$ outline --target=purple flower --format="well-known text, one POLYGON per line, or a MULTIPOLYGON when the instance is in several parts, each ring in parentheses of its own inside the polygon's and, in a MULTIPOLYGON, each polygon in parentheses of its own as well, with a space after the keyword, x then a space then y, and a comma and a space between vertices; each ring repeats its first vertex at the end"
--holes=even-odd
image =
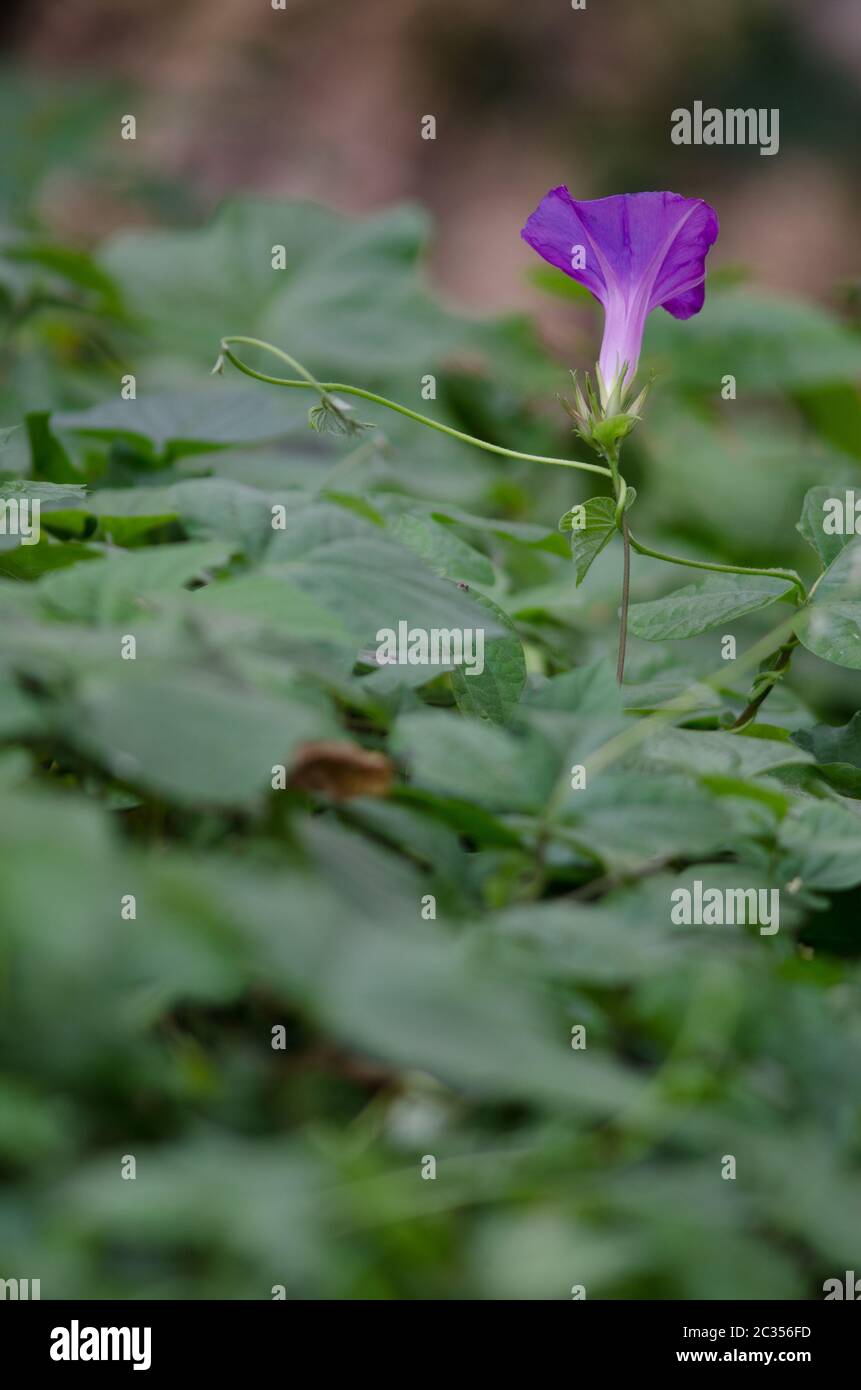
POLYGON ((631 382, 637 368, 646 318, 655 307, 662 306, 676 318, 687 319, 701 310, 704 300, 705 256, 718 235, 718 214, 704 201, 666 192, 627 193, 590 201, 575 201, 564 185, 551 190, 528 219, 521 235, 542 257, 585 286, 605 308, 605 325, 599 363, 604 404, 626 363, 625 385, 631 382))

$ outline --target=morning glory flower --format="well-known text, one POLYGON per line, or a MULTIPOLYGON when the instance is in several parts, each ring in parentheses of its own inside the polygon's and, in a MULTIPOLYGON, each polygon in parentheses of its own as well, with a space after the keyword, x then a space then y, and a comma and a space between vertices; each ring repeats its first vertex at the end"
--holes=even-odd
POLYGON ((605 323, 598 377, 602 401, 605 406, 617 387, 623 388, 631 383, 638 365, 646 319, 651 310, 661 306, 676 318, 686 319, 699 312, 704 302, 705 256, 718 235, 718 216, 706 201, 667 192, 645 192, 617 195, 590 201, 574 200, 564 185, 551 190, 528 219, 520 234, 543 258, 585 286, 605 308, 605 323))

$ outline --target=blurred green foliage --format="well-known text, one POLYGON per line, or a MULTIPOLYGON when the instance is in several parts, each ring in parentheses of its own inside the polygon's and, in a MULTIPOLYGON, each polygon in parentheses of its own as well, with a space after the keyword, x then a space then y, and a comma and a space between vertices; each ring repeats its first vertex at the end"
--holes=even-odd
MULTIPOLYGON (((728 734, 755 671, 718 680, 720 627, 681 644, 663 595, 680 577, 650 561, 635 560, 633 633, 624 690, 612 678, 620 555, 613 539, 579 588, 558 516, 595 489, 559 471, 493 459, 366 408, 374 428, 356 441, 312 436, 305 418, 314 398, 208 375, 223 333, 268 335, 323 376, 374 388, 459 427, 526 451, 572 449, 553 396, 566 379, 522 319, 474 323, 435 303, 421 272, 426 220, 411 208, 356 222, 314 206, 236 201, 203 229, 125 233, 88 253, 54 245, 15 214, 19 180, 0 247, 2 496, 41 499, 40 544, 0 536, 0 1173, 0 1277, 41 1278, 43 1297, 269 1298, 278 1284, 293 1298, 566 1298, 577 1283, 593 1298, 807 1298, 859 1259, 859 917, 861 878, 857 662, 835 665, 858 617, 836 570, 822 584, 821 663, 803 653, 746 735, 728 734), (483 678, 418 667, 370 668, 375 632, 402 618, 417 626, 485 626, 489 658, 483 678), (670 893, 699 879, 716 886, 781 888, 781 931, 671 925, 670 893), (686 715, 656 723, 649 715, 681 691, 693 692, 686 715), (570 790, 570 768, 596 755, 599 769, 584 791, 570 790), (391 770, 390 793, 381 796, 360 750, 391 770), (311 781, 298 773, 318 744, 329 750, 311 781), (437 400, 421 404, 425 375, 437 378, 437 400), (737 1157, 736 1181, 720 1178, 725 1154, 737 1157), (270 268, 274 244, 287 248, 285 271, 270 268), (121 378, 132 373, 137 398, 121 399, 121 378)), ((856 548, 817 557, 794 528, 808 489, 857 481, 859 336, 831 314, 726 283, 690 324, 655 318, 646 348, 660 378, 625 456, 642 534, 695 556, 744 564, 843 565, 856 548), (724 374, 736 376, 737 400, 721 399, 724 374)), ((714 611, 746 649, 789 611, 768 581, 714 611)))

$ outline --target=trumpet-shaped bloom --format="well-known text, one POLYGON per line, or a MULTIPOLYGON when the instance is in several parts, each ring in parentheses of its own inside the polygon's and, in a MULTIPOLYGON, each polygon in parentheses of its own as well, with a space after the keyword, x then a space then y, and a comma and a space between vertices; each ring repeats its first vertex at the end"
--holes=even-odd
POLYGON ((705 256, 719 233, 718 215, 705 201, 667 192, 646 192, 616 195, 591 201, 574 200, 564 185, 551 190, 528 219, 521 235, 543 258, 585 286, 604 307, 606 322, 598 366, 608 396, 626 363, 625 385, 630 383, 637 368, 646 318, 659 305, 675 317, 684 320, 699 312, 704 302, 705 256))

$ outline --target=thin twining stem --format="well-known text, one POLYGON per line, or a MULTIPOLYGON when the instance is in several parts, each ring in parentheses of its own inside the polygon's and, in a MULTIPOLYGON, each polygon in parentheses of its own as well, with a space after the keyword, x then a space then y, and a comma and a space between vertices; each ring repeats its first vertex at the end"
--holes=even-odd
POLYGON ((732 726, 733 730, 741 730, 754 720, 760 708, 774 687, 789 668, 794 650, 800 640, 794 633, 787 642, 778 649, 766 667, 757 678, 750 701, 732 726))
POLYGON ((485 451, 522 461, 554 465, 586 471, 610 477, 610 469, 598 464, 537 455, 510 449, 473 436, 414 411, 396 402, 368 390, 342 383, 320 383, 298 362, 280 349, 264 341, 244 336, 232 335, 221 339, 221 352, 239 371, 252 378, 266 383, 287 387, 316 390, 325 404, 337 410, 337 403, 330 398, 333 392, 354 396, 394 411, 414 421, 485 451), (229 344, 241 344, 267 351, 279 358, 299 374, 300 379, 289 379, 272 376, 255 370, 242 361, 230 348, 229 344))
POLYGON ((715 572, 768 577, 782 579, 791 583, 797 591, 800 603, 806 602, 808 595, 803 582, 797 573, 792 569, 757 567, 746 567, 703 561, 671 555, 648 546, 638 540, 629 531, 629 540, 632 548, 640 554, 672 564, 715 572))
POLYGON ((621 522, 621 528, 623 540, 623 575, 617 667, 617 683, 621 686, 623 682, 627 639, 628 613, 630 600, 630 534, 628 530, 627 520, 623 514, 621 522))
POLYGON ((621 532, 623 540, 623 570, 618 649, 616 676, 617 682, 621 687, 624 679, 630 594, 630 541, 625 511, 627 492, 627 486, 619 471, 619 441, 602 451, 610 469, 616 501, 615 524, 621 532))

